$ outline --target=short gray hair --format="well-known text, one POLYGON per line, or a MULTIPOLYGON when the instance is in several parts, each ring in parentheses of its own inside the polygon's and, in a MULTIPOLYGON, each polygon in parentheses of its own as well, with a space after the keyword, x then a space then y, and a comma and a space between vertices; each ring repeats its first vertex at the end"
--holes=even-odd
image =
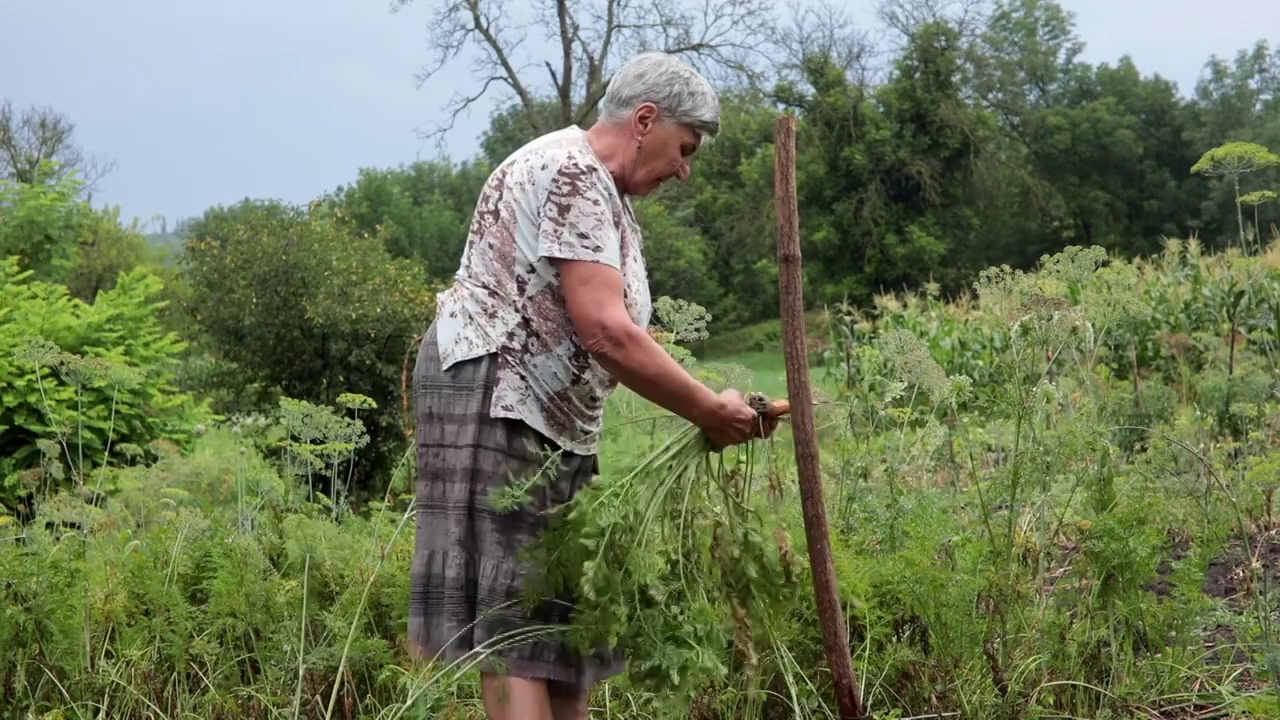
POLYGON ((718 135, 720 128, 720 107, 717 93, 702 75, 675 55, 663 52, 652 51, 638 54, 620 67, 610 81, 601 102, 601 118, 607 122, 624 121, 641 103, 652 102, 657 106, 663 118, 669 121, 686 124, 702 135, 704 139, 718 135))

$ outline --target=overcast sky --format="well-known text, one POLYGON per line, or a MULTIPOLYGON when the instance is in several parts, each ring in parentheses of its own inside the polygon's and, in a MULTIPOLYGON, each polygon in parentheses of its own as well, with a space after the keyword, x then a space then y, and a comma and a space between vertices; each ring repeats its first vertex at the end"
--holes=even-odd
MULTIPOLYGON (((474 87, 464 63, 419 90, 413 75, 427 57, 425 24, 430 0, 393 14, 384 0, 0 0, 0 94, 20 107, 49 104, 77 123, 76 137, 88 153, 110 155, 118 166, 101 184, 95 203, 120 204, 124 218, 166 215, 170 222, 249 196, 302 202, 353 179, 361 167, 388 167, 435 155, 435 147, 420 140, 414 130, 440 122, 442 106, 454 92, 474 87)), ((1097 63, 1131 54, 1144 74, 1158 73, 1175 81, 1188 94, 1211 54, 1230 58, 1259 38, 1280 46, 1280 2, 1273 0, 1064 0, 1063 5, 1076 14, 1077 31, 1087 44, 1085 59, 1097 63)), ((473 155, 492 106, 485 104, 462 119, 449 139, 449 154, 457 160, 473 155)), ((848 0, 856 16, 870 19, 877 0, 848 0)))

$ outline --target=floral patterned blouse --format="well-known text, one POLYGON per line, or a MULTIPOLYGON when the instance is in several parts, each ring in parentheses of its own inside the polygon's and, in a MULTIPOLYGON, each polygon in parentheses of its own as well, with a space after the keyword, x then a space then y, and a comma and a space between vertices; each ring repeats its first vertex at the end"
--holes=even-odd
POLYGON ((550 258, 600 262, 620 270, 624 278, 624 302, 633 322, 647 328, 652 309, 641 235, 629 198, 621 197, 610 174, 588 145, 584 129, 573 126, 546 134, 519 149, 491 174, 480 194, 459 269, 452 286, 438 297, 437 332, 443 366, 494 353, 499 363, 490 414, 523 421, 567 451, 585 455, 596 454, 606 400, 618 384, 579 343, 566 310, 558 272, 550 258))

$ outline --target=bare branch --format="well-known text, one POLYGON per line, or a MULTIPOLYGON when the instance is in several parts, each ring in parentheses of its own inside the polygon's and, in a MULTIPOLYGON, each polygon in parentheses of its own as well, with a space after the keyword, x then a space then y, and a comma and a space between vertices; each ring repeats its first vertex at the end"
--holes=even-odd
MULTIPOLYGON (((499 18, 505 14, 503 0, 448 0, 437 7, 430 17, 428 40, 433 55, 416 76, 419 88, 457 60, 464 51, 471 49, 480 51, 471 68, 482 88, 479 93, 455 95, 446 107, 448 119, 423 137, 440 140, 450 131, 461 113, 483 97, 494 82, 500 82, 512 92, 527 111, 532 122, 537 122, 533 111, 535 98, 522 81, 522 68, 517 68, 510 57, 524 41, 524 37, 515 35, 500 23, 499 18)), ((393 11, 408 4, 413 0, 393 0, 393 11)))
MULTIPOLYGON (((536 105, 539 97, 553 96, 558 103, 561 124, 583 123, 593 115, 607 85, 609 71, 616 63, 641 50, 659 49, 683 55, 712 80, 724 85, 743 80, 754 84, 764 77, 770 64, 767 43, 774 23, 772 0, 540 0, 532 9, 531 25, 540 27, 548 47, 519 52, 523 37, 516 38, 504 0, 433 0, 431 6, 429 38, 432 55, 418 77, 420 84, 456 62, 465 53, 478 55, 471 68, 479 83, 498 76, 519 102, 533 127, 539 132, 548 130, 536 105), (539 67, 532 75, 525 72, 528 66, 539 67)), ((459 103, 475 103, 484 92, 463 97, 450 104, 450 119, 432 134, 438 136, 448 131, 459 110, 459 103)), ((409 5, 413 0, 393 0, 393 10, 409 5)))
POLYGON ((502 76, 491 76, 483 81, 479 90, 471 95, 458 94, 452 97, 444 109, 448 118, 431 131, 420 134, 423 139, 436 141, 437 149, 444 150, 444 138, 453 128, 456 124, 458 117, 486 94, 494 83, 508 83, 507 79, 502 76))
POLYGON ((73 141, 74 123, 50 107, 30 107, 20 113, 16 112, 11 101, 6 99, 0 106, 0 179, 8 179, 28 184, 36 184, 75 172, 83 183, 85 192, 92 192, 99 181, 115 168, 114 161, 105 157, 91 158, 73 141), (58 165, 53 178, 41 177, 44 162, 54 162, 58 165))
POLYGON ((773 0, 701 0, 696 5, 675 0, 651 0, 646 15, 654 20, 646 24, 650 31, 638 30, 631 36, 642 44, 634 49, 655 48, 685 56, 687 60, 714 81, 724 85, 732 85, 739 81, 758 86, 770 64, 770 55, 766 44, 776 23, 773 0))
POLYGON ((574 122, 582 126, 595 111, 605 92, 606 84, 604 72, 605 64, 614 48, 616 39, 621 28, 619 18, 626 14, 629 8, 628 0, 605 0, 605 7, 603 13, 594 15, 592 19, 600 29, 594 44, 586 38, 580 25, 575 27, 575 36, 586 65, 585 80, 582 99, 574 122))
MULTIPOLYGON (((557 16, 562 57, 561 79, 555 83, 560 103, 561 122, 567 125, 573 117, 572 94, 572 87, 574 56, 574 37, 568 4, 568 0, 556 0, 557 16)), ((553 71, 553 80, 555 75, 553 71)))
POLYGON ((798 0, 792 0, 791 5, 792 25, 777 29, 773 43, 778 49, 780 76, 794 80, 803 79, 803 69, 811 58, 822 56, 828 58, 845 72, 853 83, 864 87, 870 85, 878 72, 883 73, 884 69, 877 64, 882 52, 876 49, 879 45, 867 30, 859 29, 845 6, 823 2, 799 4, 798 0))
POLYGON ((878 10, 879 19, 899 36, 899 42, 904 42, 910 38, 918 26, 927 23, 944 21, 952 25, 964 40, 974 40, 985 24, 990 8, 990 0, 881 0, 878 10))
POLYGON ((481 6, 482 0, 465 0, 473 21, 475 30, 483 39, 489 50, 504 72, 507 83, 516 92, 527 111, 533 112, 533 98, 521 82, 517 71, 510 61, 502 43, 499 39, 499 31, 492 16, 484 11, 481 6))

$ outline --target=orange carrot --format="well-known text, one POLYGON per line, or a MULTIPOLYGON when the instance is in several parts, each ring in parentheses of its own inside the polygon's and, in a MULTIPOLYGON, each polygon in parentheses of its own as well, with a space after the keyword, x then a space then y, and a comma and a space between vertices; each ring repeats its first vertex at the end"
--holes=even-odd
POLYGON ((790 414, 791 408, 789 400, 784 399, 770 401, 767 415, 772 418, 782 417, 790 414))

